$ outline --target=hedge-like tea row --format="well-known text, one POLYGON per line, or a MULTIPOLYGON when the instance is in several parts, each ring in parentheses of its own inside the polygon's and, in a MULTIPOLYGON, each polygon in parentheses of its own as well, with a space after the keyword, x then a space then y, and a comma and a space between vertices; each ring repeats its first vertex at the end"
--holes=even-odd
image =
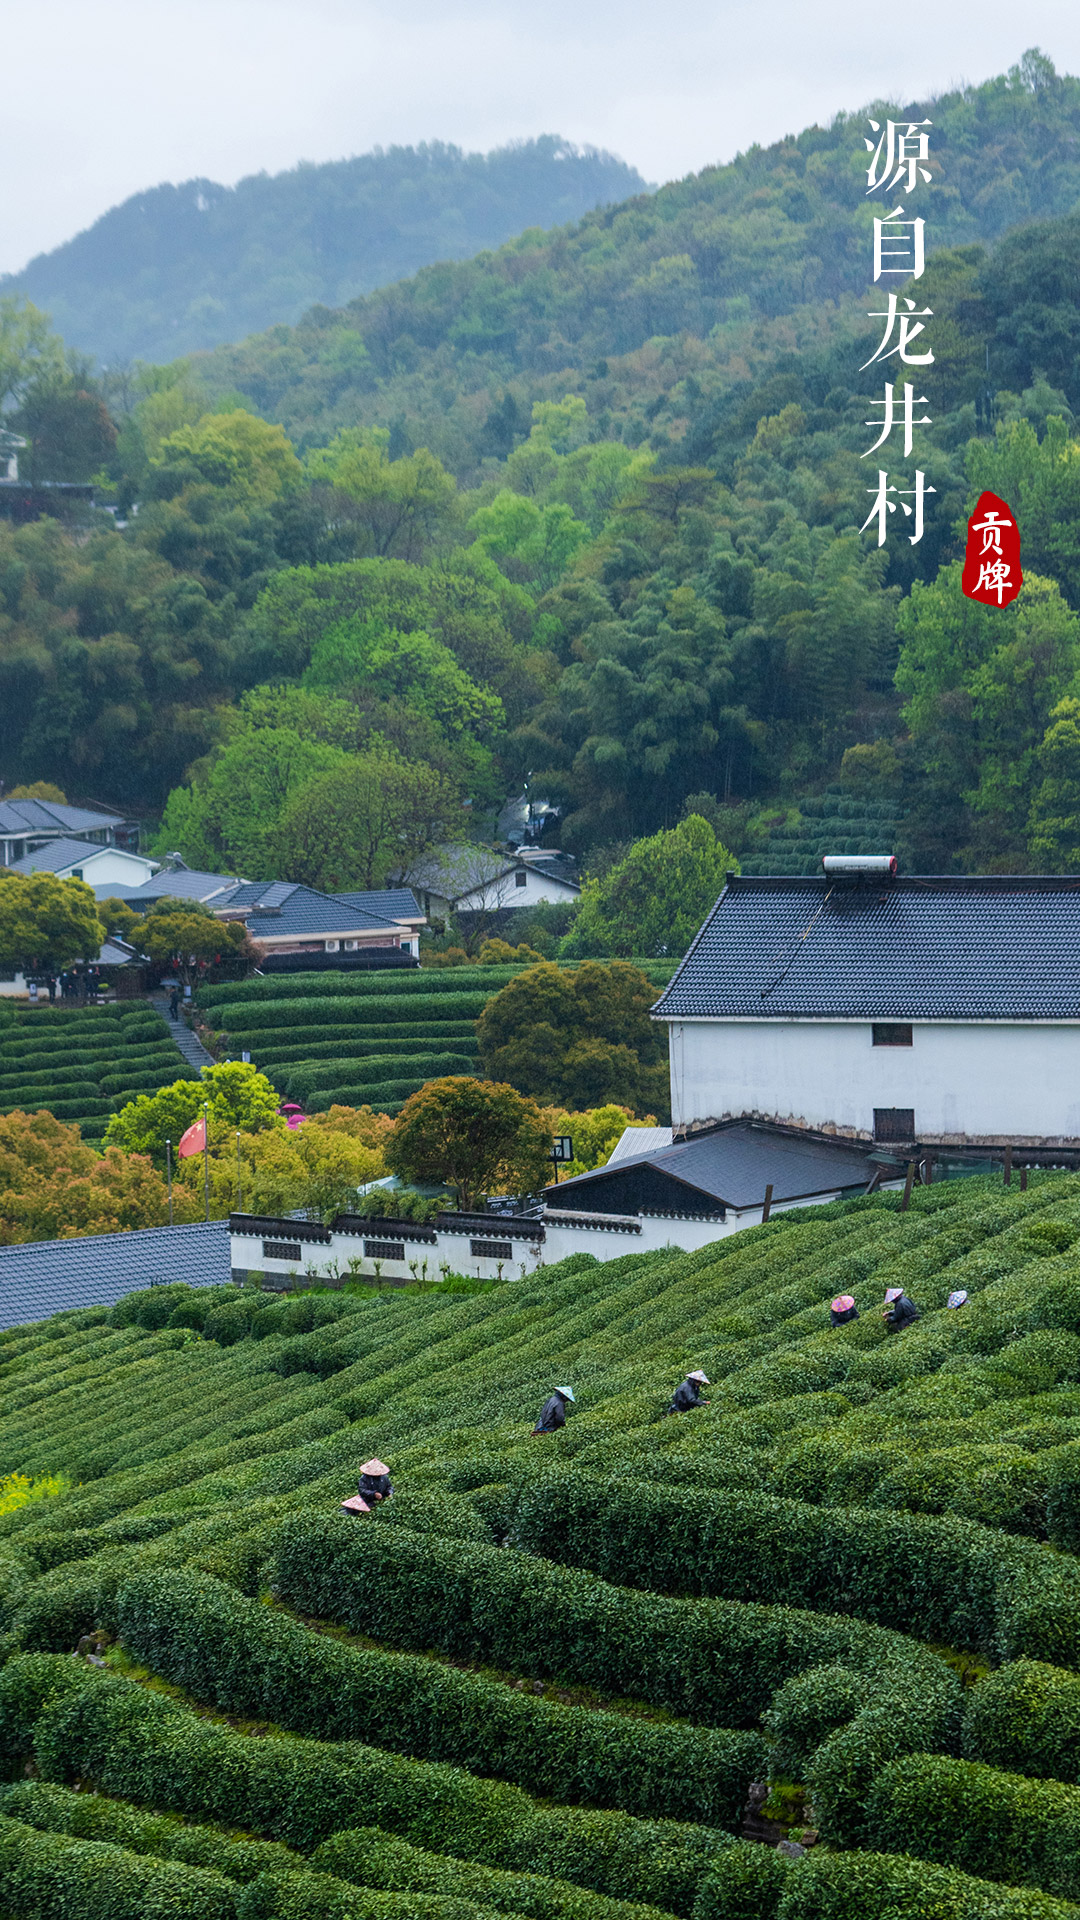
POLYGON ((608 1578, 673 1593, 706 1594, 846 1612, 952 1646, 1013 1652, 1054 1648, 1080 1657, 1080 1567, 1049 1558, 1041 1549, 956 1518, 852 1508, 821 1507, 761 1494, 711 1492, 566 1472, 546 1476, 523 1497, 513 1533, 518 1544, 547 1558, 587 1568, 608 1578))
POLYGON ((279 1072, 280 1084, 290 1099, 302 1100, 316 1092, 330 1092, 341 1079, 343 1068, 347 1070, 350 1086, 359 1087, 409 1079, 425 1079, 469 1073, 475 1069, 475 1054, 432 1051, 428 1052, 418 1050, 403 1056, 379 1054, 289 1068, 279 1072))
POLYGON ((452 1045, 458 1052, 475 1049, 475 1023, 471 1021, 402 1021, 379 1027, 344 1027, 313 1030, 321 1037, 297 1042, 295 1029, 259 1034, 258 1045, 263 1059, 285 1066, 312 1061, 340 1058, 343 1044, 353 1051, 357 1058, 378 1054, 397 1055, 410 1053, 436 1042, 452 1045))
MULTIPOLYGON (((461 986, 490 986, 497 990, 519 974, 526 963, 517 962, 512 964, 463 966, 450 969, 404 969, 336 974, 321 973, 217 983, 199 989, 199 1005, 210 1005, 237 998, 248 999, 293 994, 300 997, 313 986, 356 999, 389 991, 406 997, 456 989, 461 986)), ((665 984, 675 972, 676 960, 632 957, 627 963, 639 969, 654 983, 665 984)), ((558 962, 561 967, 574 969, 581 963, 575 960, 558 962)))
MULTIPOLYGON (((467 1901, 492 1910, 528 1915, 531 1920, 658 1920, 657 1909, 611 1900, 570 1883, 541 1875, 511 1873, 416 1848, 372 1826, 336 1834, 319 1846, 309 1863, 317 1871, 363 1887, 398 1893, 419 1893, 467 1901)), ((92 1792, 79 1792, 41 1781, 22 1781, 0 1792, 0 1813, 27 1826, 121 1846, 136 1854, 148 1854, 211 1870, 242 1886, 269 1872, 278 1875, 306 1870, 309 1862, 278 1842, 257 1840, 216 1827, 188 1823, 92 1792)))
POLYGON ((233 1884, 220 1874, 133 1854, 117 1846, 77 1840, 61 1834, 40 1831, 0 1815, 0 1910, 21 1920, 137 1920, 235 1920, 236 1906, 233 1884))
MULTIPOLYGON (((656 1909, 606 1897, 545 1874, 509 1871, 424 1850, 372 1826, 344 1830, 321 1844, 312 1856, 312 1865, 319 1870, 355 1884, 389 1890, 438 1894, 471 1900, 499 1912, 529 1916, 529 1920, 656 1920, 656 1909)), ((719 1857, 725 1862, 732 1847, 719 1857)))
POLYGON ((1080 1780, 1080 1674, 1037 1662, 1020 1660, 987 1675, 970 1693, 964 1712, 963 1749, 967 1758, 1029 1775, 1073 1782, 1080 1780))
POLYGON ((956 1871, 885 1853, 832 1853, 816 1847, 806 1858, 795 1862, 785 1877, 776 1907, 744 1905, 701 1914, 698 1920, 770 1920, 774 1913, 777 1920, 1080 1920, 1080 1907, 1025 1887, 1005 1887, 956 1871))
POLYGON ((920 1754, 902 1757, 883 1770, 875 1782, 868 1801, 866 1830, 870 1844, 886 1851, 901 1851, 1004 1882, 1029 1881, 1051 1893, 1075 1900, 1080 1898, 1080 1787, 1004 1772, 982 1764, 945 1756, 920 1754))
POLYGON ((127 1681, 101 1676, 96 1683, 45 1706, 33 1730, 33 1752, 42 1777, 62 1784, 82 1779, 101 1791, 260 1834, 304 1853, 353 1821, 360 1807, 385 1828, 422 1846, 491 1864, 550 1873, 617 1897, 689 1916, 698 1882, 730 1837, 717 1829, 662 1820, 647 1822, 622 1813, 540 1805, 519 1789, 474 1777, 455 1767, 412 1760, 356 1744, 273 1737, 256 1739, 206 1722, 174 1701, 127 1681))
MULTIPOLYGON (((431 1896, 412 1896, 358 1889, 303 1866, 265 1869, 242 1886, 218 1871, 132 1851, 119 1844, 85 1840, 0 1817, 0 1902, 20 1920, 164 1920, 348 1920, 488 1920, 487 1910, 472 1903, 431 1896)), ((285 1851, 265 1846, 267 1854, 285 1851)))
POLYGON ((722 1825, 738 1822, 750 1781, 762 1773, 767 1757, 757 1734, 700 1731, 551 1703, 415 1656, 354 1650, 315 1636, 301 1625, 245 1599, 206 1575, 179 1571, 137 1575, 118 1594, 117 1615, 122 1641, 141 1661, 188 1692, 228 1712, 268 1720, 294 1731, 335 1740, 357 1740, 422 1759, 448 1761, 561 1801, 622 1807, 626 1812, 722 1825))
POLYGON ((77 1099, 56 1101, 44 1093, 36 1096, 31 1095, 14 1104, 0 1103, 0 1114, 22 1111, 33 1112, 47 1110, 58 1119, 67 1121, 80 1119, 84 1116, 107 1116, 112 1114, 114 1107, 111 1100, 83 1096, 77 1099))
POLYGON ((303 1857, 275 1842, 256 1840, 215 1827, 188 1824, 175 1817, 146 1811, 131 1804, 90 1792, 76 1792, 49 1782, 23 1780, 0 1792, 0 1814, 34 1828, 122 1847, 135 1854, 146 1854, 211 1870, 235 1882, 246 1883, 263 1873, 299 1870, 307 1864, 303 1857))
POLYGON ((48 1110, 64 1122, 77 1122, 89 1135, 99 1136, 112 1112, 138 1093, 192 1077, 195 1071, 182 1059, 161 1016, 140 1009, 121 1013, 108 1009, 41 1009, 19 1014, 14 1024, 0 1028, 0 1112, 48 1110))
MULTIPOLYGON (((256 1035, 263 1029, 283 1029, 293 1026, 306 1028, 341 1023, 342 998, 327 993, 320 982, 320 990, 300 998, 255 1001, 242 1005, 242 1031, 256 1035)), ((429 1020, 444 1015, 458 1019, 478 1016, 491 993, 482 992, 447 993, 444 986, 443 991, 425 996, 421 1002, 425 1019, 429 1020)), ((364 998, 364 1015, 371 1020, 401 1012, 402 1001, 398 998, 384 993, 364 998)), ((234 1039, 241 1028, 230 1007, 228 1032, 234 1039)))
POLYGON ((547 1563, 520 1552, 408 1533, 406 1529, 359 1526, 347 1517, 329 1514, 291 1519, 282 1530, 274 1567, 274 1586, 288 1606, 389 1642, 486 1661, 522 1674, 573 1678, 589 1686, 625 1694, 719 1726, 753 1722, 791 1675, 838 1659, 872 1672, 908 1667, 924 1690, 948 1669, 902 1637, 851 1619, 708 1599, 680 1600, 609 1584, 590 1573, 547 1563))
POLYGON ((326 1112, 334 1105, 357 1106, 371 1106, 374 1110, 393 1114, 400 1110, 408 1098, 425 1084, 426 1076, 399 1080, 390 1080, 364 1085, 343 1085, 312 1094, 306 1104, 311 1114, 326 1112))

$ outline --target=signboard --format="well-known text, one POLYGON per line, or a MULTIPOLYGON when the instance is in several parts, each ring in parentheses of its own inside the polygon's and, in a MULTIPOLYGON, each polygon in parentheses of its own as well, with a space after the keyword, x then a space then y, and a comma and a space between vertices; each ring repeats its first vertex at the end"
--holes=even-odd
POLYGON ((572 1137, 567 1136, 558 1136, 554 1140, 550 1158, 558 1164, 564 1164, 572 1162, 574 1157, 572 1137))
POLYGON ((965 557, 961 583, 964 596, 986 605, 1001 607, 1009 605, 1019 594, 1023 578, 1020 562, 1020 534, 1015 518, 1006 502, 989 490, 980 495, 974 512, 969 519, 965 557))

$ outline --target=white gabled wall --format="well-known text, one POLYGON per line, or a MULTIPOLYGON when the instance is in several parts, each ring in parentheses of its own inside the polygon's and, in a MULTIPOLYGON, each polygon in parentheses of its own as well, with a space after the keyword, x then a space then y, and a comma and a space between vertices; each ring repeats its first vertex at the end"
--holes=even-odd
MULTIPOLYGON (((729 1210, 724 1221, 643 1215, 619 1225, 575 1214, 565 1226, 546 1214, 543 1239, 532 1240, 515 1233, 509 1243, 514 1251, 508 1261, 472 1254, 473 1238, 496 1242, 506 1239, 506 1222, 495 1215, 473 1234, 436 1230, 434 1243, 404 1241, 404 1260, 377 1260, 365 1250, 365 1243, 398 1241, 392 1222, 372 1221, 368 1235, 333 1230, 329 1243, 301 1241, 298 1263, 266 1254, 266 1246, 288 1242, 289 1222, 276 1223, 265 1235, 234 1231, 231 1236, 231 1264, 234 1276, 259 1273, 271 1286, 312 1285, 326 1279, 380 1279, 385 1282, 440 1281, 450 1272, 479 1278, 516 1280, 574 1254, 588 1252, 601 1261, 669 1248, 680 1252, 699 1249, 761 1221, 761 1204, 738 1211, 729 1210)), ((773 1218, 794 1206, 821 1204, 841 1196, 832 1192, 772 1207, 773 1218)))
POLYGON ((860 1139, 872 1139, 874 1108, 913 1108, 917 1139, 953 1144, 1066 1142, 1080 1140, 1080 1023, 914 1023, 912 1047, 873 1047, 869 1022, 767 1020, 670 1022, 672 1117, 676 1129, 733 1117, 756 1117, 860 1139))

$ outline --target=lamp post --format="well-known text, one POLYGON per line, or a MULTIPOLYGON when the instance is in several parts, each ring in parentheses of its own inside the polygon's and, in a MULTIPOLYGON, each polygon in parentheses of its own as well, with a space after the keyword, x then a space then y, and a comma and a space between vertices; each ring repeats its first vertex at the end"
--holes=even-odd
POLYGON ((168 1219, 170 1228, 173 1224, 172 1162, 171 1142, 168 1138, 165 1143, 166 1149, 168 1196, 168 1219))
POLYGON ((206 1221, 210 1220, 209 1145, 208 1122, 208 1103, 204 1103, 203 1113, 204 1123, 204 1204, 206 1221))

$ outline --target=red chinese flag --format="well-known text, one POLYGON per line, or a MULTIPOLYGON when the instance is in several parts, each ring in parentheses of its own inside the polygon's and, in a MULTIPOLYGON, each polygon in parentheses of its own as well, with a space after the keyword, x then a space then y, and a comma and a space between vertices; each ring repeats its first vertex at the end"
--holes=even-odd
POLYGON ((205 1118, 201 1118, 187 1129, 181 1137, 177 1149, 179 1157, 187 1157, 204 1151, 206 1147, 206 1133, 205 1118))
POLYGON ((1009 605, 1018 595, 1023 581, 1020 559, 1020 536, 1017 522, 1007 503, 991 491, 982 493, 969 522, 962 585, 964 595, 984 605, 1002 607, 1009 605))

